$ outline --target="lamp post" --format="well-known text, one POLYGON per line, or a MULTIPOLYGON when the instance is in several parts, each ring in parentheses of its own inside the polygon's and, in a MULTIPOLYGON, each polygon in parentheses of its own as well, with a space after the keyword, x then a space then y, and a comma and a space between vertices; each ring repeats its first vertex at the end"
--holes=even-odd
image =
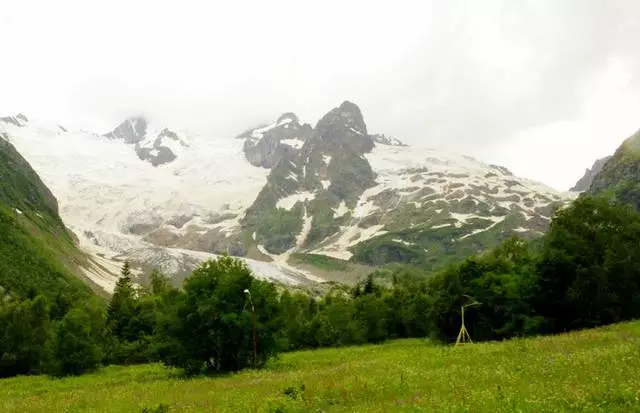
POLYGON ((252 320, 253 328, 252 326, 253 334, 253 350, 254 368, 257 367, 257 345, 256 322, 256 316, 254 302, 253 304, 251 293, 248 289, 245 289, 244 292, 247 296, 248 295, 251 306, 252 314, 252 320))

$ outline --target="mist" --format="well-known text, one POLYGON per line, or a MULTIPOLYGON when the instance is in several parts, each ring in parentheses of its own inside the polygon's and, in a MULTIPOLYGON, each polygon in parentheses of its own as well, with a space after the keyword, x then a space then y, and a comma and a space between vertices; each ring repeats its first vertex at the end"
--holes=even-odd
POLYGON ((640 128, 640 50, 634 43, 640 36, 640 2, 631 0, 499 1, 307 1, 163 2, 114 0, 102 3, 64 0, 56 2, 29 0, 2 5, 0 20, 3 60, 0 66, 0 115, 20 112, 73 127, 106 132, 128 116, 143 115, 163 125, 212 135, 232 137, 250 127, 273 119, 290 110, 313 125, 324 113, 348 99, 360 105, 370 132, 386 133, 412 144, 468 154, 486 162, 508 166, 513 172, 565 190, 572 185, 597 158, 612 153, 624 138, 640 128))

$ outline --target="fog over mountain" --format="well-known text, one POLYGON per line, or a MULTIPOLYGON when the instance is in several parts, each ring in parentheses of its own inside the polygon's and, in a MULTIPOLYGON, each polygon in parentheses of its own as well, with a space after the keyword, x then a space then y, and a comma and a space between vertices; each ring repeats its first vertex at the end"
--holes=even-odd
POLYGON ((514 173, 544 182, 558 189, 570 188, 595 159, 612 154, 621 141, 640 127, 639 71, 640 51, 634 43, 640 36, 640 3, 632 0, 502 1, 410 1, 386 2, 325 0, 303 3, 290 0, 217 2, 185 1, 169 5, 160 2, 115 0, 100 4, 75 1, 26 0, 4 5, 0 21, 4 60, 0 72, 0 115, 20 113, 105 133, 124 118, 142 115, 154 121, 230 139, 239 131, 270 121, 290 110, 314 125, 337 101, 354 100, 366 114, 370 133, 385 133, 407 143, 459 152, 510 168, 514 173))

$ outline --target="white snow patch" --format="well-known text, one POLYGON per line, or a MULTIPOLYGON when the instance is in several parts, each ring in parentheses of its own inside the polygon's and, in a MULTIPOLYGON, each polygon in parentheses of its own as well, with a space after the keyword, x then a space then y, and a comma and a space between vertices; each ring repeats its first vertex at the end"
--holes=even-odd
POLYGON ((323 255, 334 258, 346 261, 348 261, 353 255, 351 252, 347 251, 334 250, 324 249, 319 249, 313 251, 314 254, 323 255))
POLYGON ((332 159, 332 156, 328 155, 323 155, 323 160, 326 165, 329 165, 332 159))
POLYGON ((297 139, 284 139, 279 142, 290 146, 296 149, 299 149, 303 147, 304 143, 304 141, 297 139))
POLYGON ((293 172, 289 172, 289 176, 288 174, 287 179, 291 179, 295 181, 298 181, 298 175, 293 172))
POLYGON ((281 119, 280 120, 276 126, 279 126, 288 124, 294 121, 293 120, 291 117, 286 117, 281 119))
POLYGON ((468 219, 473 218, 483 218, 478 216, 474 214, 450 213, 450 214, 451 217, 456 220, 460 223, 466 223, 468 219))
POLYGON ((523 232, 528 232, 529 230, 529 229, 522 227, 517 227, 519 228, 514 228, 513 231, 522 233, 523 232))
POLYGON ((24 214, 23 213, 20 209, 16 208, 14 208, 15 212, 19 214, 20 215, 24 214))
POLYGON ((470 233, 461 237, 460 240, 464 239, 471 236, 475 235, 479 233, 484 232, 492 228, 500 222, 501 222, 507 217, 500 217, 496 219, 491 219, 495 222, 494 223, 485 228, 479 229, 474 230, 470 233))
POLYGON ((316 193, 310 192, 301 192, 282 198, 277 202, 276 207, 284 209, 290 211, 294 207, 296 203, 315 199, 316 193))
POLYGON ((352 127, 349 127, 350 130, 355 133, 359 135, 363 135, 363 132, 356 129, 352 127))
POLYGON ((350 210, 347 206, 345 201, 343 200, 342 200, 339 205, 335 210, 334 208, 334 218, 338 218, 343 216, 349 212, 350 210))
POLYGON ((416 244, 415 243, 409 242, 406 241, 401 239, 395 238, 391 240, 392 241, 403 244, 408 246, 412 246, 416 244))
POLYGON ((331 183, 331 181, 329 180, 322 180, 321 183, 324 190, 328 189, 330 187, 331 183))
POLYGON ((430 229, 438 229, 448 227, 452 225, 448 223, 444 223, 446 224, 441 224, 430 227, 430 229))

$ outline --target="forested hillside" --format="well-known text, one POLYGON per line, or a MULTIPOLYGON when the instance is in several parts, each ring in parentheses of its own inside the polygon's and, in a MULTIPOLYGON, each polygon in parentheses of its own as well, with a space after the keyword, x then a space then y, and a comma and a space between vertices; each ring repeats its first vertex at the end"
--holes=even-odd
POLYGON ((75 307, 84 307, 95 299, 91 289, 69 270, 81 256, 58 214, 58 208, 56 200, 34 171, 9 142, 0 135, 0 376, 39 372, 44 370, 49 362, 46 356, 48 343, 52 343, 58 321, 63 319, 75 307))

